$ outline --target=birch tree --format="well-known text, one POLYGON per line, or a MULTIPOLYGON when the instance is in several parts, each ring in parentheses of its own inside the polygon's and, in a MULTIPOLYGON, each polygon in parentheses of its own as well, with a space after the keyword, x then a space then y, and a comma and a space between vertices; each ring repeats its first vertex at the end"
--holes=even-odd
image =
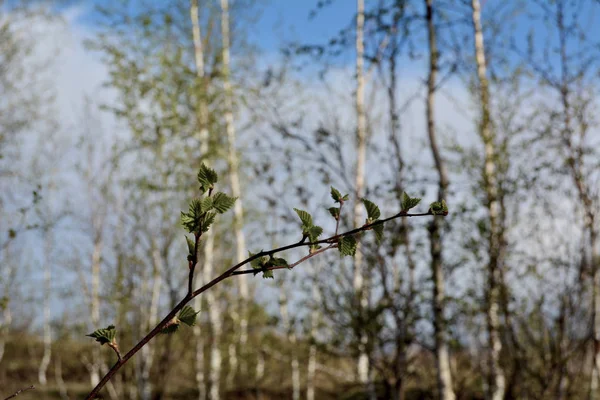
MULTIPOLYGON (((236 143, 236 137, 234 115, 234 96, 231 79, 230 46, 231 48, 229 0, 220 0, 221 8, 222 69, 225 106, 224 114, 225 128, 227 135, 227 155, 232 194, 238 200, 234 206, 234 226, 236 242, 236 261, 240 262, 245 258, 247 250, 245 236, 243 231, 244 221, 242 200, 239 200, 241 192, 239 164, 236 143)), ((239 346, 242 351, 247 350, 248 334, 248 315, 249 291, 247 277, 241 276, 239 282, 239 306, 234 308, 232 315, 236 320, 239 316, 239 321, 234 321, 235 324, 239 324, 239 346), (239 313, 234 311, 239 308, 239 313)), ((234 340, 229 346, 230 374, 230 385, 238 367, 236 344, 234 340)), ((241 373, 247 375, 247 368, 244 362, 241 373)))
MULTIPOLYGON (((365 107, 364 48, 364 25, 365 17, 364 0, 357 0, 356 33, 356 99, 355 97, 357 123, 356 136, 355 193, 357 199, 363 198, 365 190, 364 185, 367 142, 367 131, 365 107)), ((364 329, 358 327, 359 352, 357 363, 357 372, 359 381, 365 385, 371 399, 375 397, 374 388, 371 382, 368 349, 368 337, 364 329)), ((356 295, 359 314, 369 306, 369 297, 368 286, 365 282, 365 274, 369 273, 364 270, 362 249, 358 246, 354 264, 353 287, 356 295)), ((364 219, 362 212, 362 205, 356 200, 354 208, 354 227, 360 226, 364 219)))
POLYGON ((481 22, 481 12, 479 0, 472 0, 471 4, 477 72, 480 114, 479 127, 479 133, 484 146, 484 155, 483 178, 489 226, 488 241, 488 263, 486 297, 486 308, 489 360, 489 392, 491 400, 502 400, 505 392, 505 377, 500 362, 500 356, 502 345, 500 334, 499 305, 501 274, 500 270, 503 266, 502 254, 500 248, 504 238, 500 237, 499 217, 500 207, 498 196, 498 188, 496 172, 496 165, 497 153, 494 133, 491 118, 489 92, 483 32, 481 22))
MULTIPOLYGON (((452 384, 449 351, 446 336, 445 307, 444 272, 443 267, 442 240, 443 228, 442 221, 438 218, 434 218, 429 225, 429 231, 431 262, 431 269, 433 285, 432 305, 434 318, 435 351, 439 397, 443 400, 455 400, 452 384)), ((429 74, 427 88, 427 103, 426 110, 427 128, 430 146, 438 175, 438 198, 440 202, 447 197, 448 173, 437 143, 435 120, 435 93, 437 84, 438 64, 438 56, 433 0, 425 0, 429 50, 429 74)))
MULTIPOLYGON (((201 147, 200 151, 203 156, 208 153, 208 141, 209 137, 208 126, 208 112, 206 98, 207 94, 204 60, 204 52, 202 38, 202 34, 199 23, 198 0, 190 0, 190 15, 192 23, 192 28, 194 47, 194 56, 197 78, 199 82, 199 99, 197 108, 199 129, 201 147)), ((196 372, 195 375, 196 383, 200 400, 205 399, 207 391, 204 374, 204 337, 201 331, 200 324, 194 325, 194 334, 196 342, 195 363, 196 372)), ((204 265, 212 269, 212 259, 213 243, 212 234, 210 232, 205 244, 204 251, 205 258, 204 265)), ((199 310, 202 306, 200 297, 195 300, 195 308, 199 310)), ((201 285, 203 281, 203 275, 199 273, 195 281, 201 285)))
POLYGON ((289 316, 288 305, 288 298, 286 294, 286 287, 280 289, 279 305, 280 313, 284 331, 286 332, 286 336, 291 346, 291 366, 292 388, 292 400, 300 400, 300 373, 297 349, 297 338, 293 321, 289 316))

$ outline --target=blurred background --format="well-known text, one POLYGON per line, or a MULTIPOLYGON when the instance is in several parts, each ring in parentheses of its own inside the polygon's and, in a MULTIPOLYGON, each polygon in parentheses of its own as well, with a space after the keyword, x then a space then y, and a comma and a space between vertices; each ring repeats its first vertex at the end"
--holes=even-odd
MULTIPOLYGON (((383 218, 399 212, 404 192, 424 199, 414 210, 426 213, 430 202, 446 199, 449 216, 399 219, 386 223, 382 243, 364 233, 355 259, 330 250, 289 270, 276 270, 272 279, 249 275, 228 279, 190 304, 200 311, 197 326, 158 337, 134 357, 101 392, 104 399, 592 399, 600 397, 600 113, 600 2, 591 0, 107 0, 66 2, 0 0, 0 399, 33 384, 19 399, 82 399, 116 361, 115 353, 85 336, 96 329, 116 324, 118 345, 125 353, 186 294, 187 250, 179 215, 198 194, 197 171, 203 161, 219 172, 218 190, 240 197, 234 210, 221 217, 202 244, 196 287, 252 253, 299 241, 302 229, 293 207, 309 211, 328 237, 335 232, 330 185, 351 196, 341 209, 340 230, 362 225, 366 217, 361 197, 378 204, 383 218)), ((305 248, 283 254, 290 264, 308 254, 305 248)))

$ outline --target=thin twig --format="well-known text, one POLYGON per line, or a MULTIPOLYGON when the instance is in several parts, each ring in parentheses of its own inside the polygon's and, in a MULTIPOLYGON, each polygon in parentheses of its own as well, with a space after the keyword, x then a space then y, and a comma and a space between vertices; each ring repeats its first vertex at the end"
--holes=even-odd
POLYGON ((34 385, 32 385, 28 387, 23 389, 18 390, 18 391, 4 399, 4 400, 8 400, 13 398, 16 397, 23 392, 30 390, 34 390, 35 389, 34 385))

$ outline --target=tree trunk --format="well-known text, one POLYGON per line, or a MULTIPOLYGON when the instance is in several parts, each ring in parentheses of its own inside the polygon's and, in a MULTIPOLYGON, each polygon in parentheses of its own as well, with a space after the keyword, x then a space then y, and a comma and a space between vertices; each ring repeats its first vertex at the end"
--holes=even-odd
MULTIPOLYGON (((92 330, 97 329, 100 325, 100 278, 101 254, 103 247, 102 223, 98 229, 97 224, 94 224, 95 233, 92 256, 91 275, 91 286, 90 313, 92 330)), ((91 386, 95 387, 98 383, 100 379, 100 371, 101 355, 99 346, 94 346, 92 353, 92 360, 89 369, 91 386)))
MULTIPOLYGON (((190 7, 190 14, 192 26, 196 72, 199 83, 201 92, 198 96, 198 117, 200 148, 201 157, 205 157, 208 153, 208 143, 209 139, 208 124, 208 107, 206 99, 207 91, 207 85, 204 68, 204 54, 202 40, 202 35, 199 23, 198 0, 191 0, 190 7)), ((204 338, 201 331, 201 324, 197 323, 193 328, 196 343, 195 362, 195 377, 199 400, 206 400, 207 390, 204 367, 204 338)), ((212 270, 212 256, 213 250, 212 243, 212 231, 206 232, 206 240, 204 246, 204 252, 205 258, 203 264, 204 270, 208 269, 212 270)), ((203 271, 199 270, 196 274, 195 281, 196 286, 203 284, 203 271)), ((194 299, 195 310, 200 311, 202 306, 202 298, 199 296, 194 299)))
POLYGON ((483 178, 489 216, 489 247, 488 280, 486 310, 489 353, 489 395, 492 400, 502 400, 505 392, 505 376, 500 364, 500 355, 502 347, 499 331, 499 300, 500 282, 499 275, 502 262, 500 258, 500 246, 501 240, 498 227, 499 213, 498 190, 495 161, 496 157, 495 140, 491 125, 491 119, 489 93, 487 77, 484 42, 481 21, 480 5, 479 0, 472 0, 472 21, 474 32, 475 51, 481 110, 480 133, 484 146, 485 155, 484 160, 483 178))
POLYGON ((319 317, 318 304, 321 304, 321 298, 318 286, 316 283, 321 270, 320 263, 317 263, 314 268, 312 278, 314 281, 311 292, 312 302, 313 303, 310 315, 310 337, 309 354, 307 366, 307 385, 306 396, 307 400, 315 400, 315 378, 317 359, 317 355, 316 340, 319 317))
MULTIPOLYGON (((222 335, 222 326, 220 306, 214 290, 210 290, 206 292, 206 306, 209 313, 209 317, 210 325, 212 330, 211 341, 209 380, 209 399, 216 400, 220 399, 220 382, 222 363, 222 358, 219 345, 222 335)), ((212 250, 214 247, 214 235, 208 235, 205 239, 204 266, 204 281, 207 282, 212 278, 213 273, 214 255, 212 250)))
MULTIPOLYGON (((442 244, 442 232, 443 226, 441 218, 434 217, 429 226, 431 265, 433 288, 432 305, 434 317, 435 352, 439 398, 443 400, 454 400, 455 396, 452 385, 449 351, 446 336, 446 324, 444 312, 445 302, 442 244)), ((438 200, 445 200, 448 183, 447 171, 438 147, 435 128, 435 93, 437 81, 438 65, 438 55, 434 17, 433 0, 425 0, 427 10, 426 15, 428 31, 429 53, 429 71, 426 114, 428 134, 432 153, 439 179, 438 186, 438 200)))
MULTIPOLYGON (((162 257, 156 244, 153 244, 152 256, 153 262, 153 270, 151 296, 150 308, 147 322, 144 331, 151 329, 158 323, 158 310, 160 295, 160 291, 162 284, 162 272, 164 268, 162 257)), ((140 357, 141 361, 141 379, 140 396, 142 400, 150 400, 152 395, 152 383, 150 375, 154 356, 154 345, 148 344, 142 348, 140 357)))
MULTIPOLYGON (((364 222, 361 199, 364 195, 364 177, 365 173, 367 132, 365 108, 364 45, 364 21, 365 17, 364 0, 357 0, 356 35, 356 79, 357 83, 356 94, 356 103, 357 125, 356 148, 357 156, 355 182, 354 228, 361 226, 364 222)), ((357 373, 359 381, 364 385, 371 399, 375 399, 375 392, 370 377, 370 369, 368 351, 368 334, 360 326, 358 330, 358 348, 357 373)), ((361 247, 359 242, 354 260, 353 288, 358 300, 359 314, 368 307, 368 288, 365 284, 365 274, 361 247)))
MULTIPOLYGON (((221 0, 221 7, 222 11, 221 18, 222 48, 223 76, 223 83, 225 94, 225 120, 228 145, 228 161, 231 184, 232 196, 238 198, 234 206, 234 228, 236 240, 236 263, 246 259, 246 244, 243 229, 244 220, 241 196, 241 188, 239 176, 239 164, 236 146, 236 136, 233 111, 233 93, 231 81, 230 58, 230 49, 231 41, 230 37, 229 6, 228 0, 221 0)), ((249 293, 247 275, 240 275, 238 280, 239 286, 239 312, 234 314, 239 317, 239 345, 243 356, 247 347, 248 335, 248 315, 249 293)), ((230 350, 230 370, 234 378, 238 366, 236 344, 232 343, 230 350)), ((243 376, 247 376, 247 367, 244 356, 242 357, 241 372, 243 376)))
POLYGON ((288 300, 285 292, 285 288, 280 288, 280 312, 283 326, 286 332, 287 337, 290 344, 291 350, 292 389, 292 400, 300 400, 300 378, 299 365, 296 348, 297 346, 297 340, 294 326, 292 326, 289 316, 288 309, 288 300))
POLYGON ((50 238, 51 233, 46 229, 44 232, 46 236, 45 240, 44 281, 44 309, 43 332, 43 339, 44 349, 43 356, 38 369, 38 378, 40 385, 45 386, 47 383, 47 371, 51 358, 51 343, 52 341, 50 324, 51 320, 50 310, 51 294, 51 262, 52 242, 50 238))

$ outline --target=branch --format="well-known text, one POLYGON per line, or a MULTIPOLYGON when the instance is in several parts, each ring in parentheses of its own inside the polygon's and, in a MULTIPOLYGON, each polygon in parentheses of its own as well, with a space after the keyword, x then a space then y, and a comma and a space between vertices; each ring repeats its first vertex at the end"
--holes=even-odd
MULTIPOLYGON (((336 246, 339 239, 372 229, 373 227, 398 218, 405 217, 415 217, 436 215, 431 209, 427 212, 423 213, 410 213, 402 211, 388 218, 373 222, 340 234, 336 234, 328 238, 312 242, 307 242, 303 239, 295 243, 266 251, 262 251, 236 264, 200 288, 192 292, 189 290, 184 298, 143 338, 128 352, 118 360, 86 398, 88 400, 95 399, 98 393, 123 365, 151 340, 160 333, 162 329, 166 326, 187 303, 197 296, 206 291, 220 282, 234 275, 246 274, 247 273, 262 272, 258 269, 236 272, 241 267, 261 257, 274 255, 281 252, 300 247, 322 244, 330 244, 326 248, 318 250, 301 259, 297 262, 291 265, 292 267, 316 255, 336 246)), ((269 269, 277 269, 279 268, 273 267, 269 269)))
POLYGON ((8 400, 13 398, 17 396, 23 392, 30 390, 34 390, 35 389, 34 385, 32 385, 28 387, 23 389, 18 390, 18 391, 4 399, 4 400, 8 400))

